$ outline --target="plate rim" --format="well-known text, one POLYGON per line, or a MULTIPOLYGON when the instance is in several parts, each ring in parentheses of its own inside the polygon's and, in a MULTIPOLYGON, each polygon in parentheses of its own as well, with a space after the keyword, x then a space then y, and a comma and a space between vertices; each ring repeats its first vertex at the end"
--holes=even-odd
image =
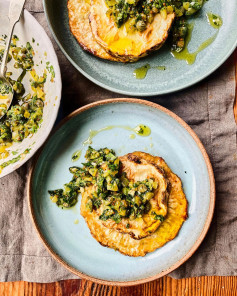
MULTIPOLYGON (((174 87, 173 89, 161 91, 151 92, 147 92, 125 91, 111 87, 99 81, 88 74, 75 62, 74 61, 66 51, 61 43, 57 37, 56 33, 54 32, 52 24, 50 20, 47 8, 47 3, 45 3, 49 0, 43 0, 43 6, 47 22, 51 32, 56 42, 60 49, 72 65, 83 75, 88 79, 97 85, 105 89, 119 94, 133 96, 141 97, 148 96, 153 97, 153 96, 169 94, 170 93, 175 93, 182 90, 186 89, 198 83, 206 78, 214 72, 229 58, 236 48, 237 46, 237 37, 236 39, 232 46, 222 59, 212 68, 206 73, 200 77, 195 80, 184 85, 180 87, 174 87)), ((237 36, 237 29, 236 31, 236 38, 237 36)), ((77 45, 81 48, 79 44, 77 45)))
POLYGON ((203 145, 197 135, 187 123, 177 115, 163 106, 149 101, 133 98, 117 98, 115 99, 107 99, 100 101, 94 102, 79 108, 68 115, 59 123, 50 135, 50 136, 42 147, 33 161, 29 174, 27 185, 27 195, 28 207, 30 214, 31 220, 39 237, 48 251, 55 260, 60 263, 71 272, 83 279, 89 280, 99 284, 119 286, 134 286, 152 281, 162 277, 175 270, 191 257, 199 247, 206 235, 209 229, 214 213, 216 195, 215 184, 215 180, 212 166, 208 155, 203 145), (138 280, 130 281, 112 281, 100 279, 86 274, 71 266, 56 253, 44 237, 44 236, 38 224, 34 213, 32 188, 34 172, 38 162, 39 158, 42 153, 45 146, 49 141, 54 133, 72 118, 92 108, 109 104, 115 104, 117 103, 132 103, 144 105, 158 110, 165 113, 177 121, 192 137, 201 152, 207 167, 210 186, 210 202, 207 217, 201 233, 189 251, 179 260, 169 268, 155 275, 138 280))

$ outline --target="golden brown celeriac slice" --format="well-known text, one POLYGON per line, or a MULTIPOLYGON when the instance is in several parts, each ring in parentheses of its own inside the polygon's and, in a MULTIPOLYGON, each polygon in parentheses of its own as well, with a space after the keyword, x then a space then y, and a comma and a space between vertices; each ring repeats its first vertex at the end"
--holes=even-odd
POLYGON ((86 205, 92 189, 91 187, 82 194, 81 209, 81 213, 86 221, 91 233, 98 242, 103 245, 114 249, 126 255, 135 257, 140 256, 144 256, 146 253, 151 252, 161 247, 166 243, 176 237, 183 223, 187 218, 187 210, 188 204, 182 188, 182 184, 180 178, 172 172, 168 166, 162 158, 152 156, 149 154, 141 152, 135 152, 131 155, 144 159, 148 162, 156 164, 159 168, 163 169, 170 185, 170 189, 167 208, 167 214, 164 220, 154 233, 152 233, 148 236, 141 239, 135 239, 128 233, 124 233, 113 228, 106 227, 101 219, 99 219, 99 215, 94 211, 91 212, 86 205))
POLYGON ((117 61, 117 59, 106 52, 103 47, 100 46, 96 41, 93 36, 89 22, 90 4, 90 0, 68 0, 68 7, 69 23, 71 31, 74 36, 77 40, 81 47, 85 50, 100 58, 109 60, 113 61, 117 61))
POLYGON ((94 38, 108 53, 126 62, 128 61, 133 62, 147 55, 152 51, 158 50, 164 43, 168 36, 168 34, 175 16, 174 12, 166 15, 166 17, 162 17, 161 14, 156 14, 152 23, 147 25, 146 31, 140 32, 137 30, 127 30, 127 25, 126 23, 119 28, 116 25, 113 18, 106 13, 108 9, 104 0, 91 0, 91 5, 89 17, 94 38))

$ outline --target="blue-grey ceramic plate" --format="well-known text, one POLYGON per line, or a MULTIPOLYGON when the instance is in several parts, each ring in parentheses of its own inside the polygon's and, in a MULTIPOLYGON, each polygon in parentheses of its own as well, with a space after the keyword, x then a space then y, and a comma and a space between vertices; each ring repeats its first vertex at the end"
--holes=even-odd
POLYGON ((237 0, 210 0, 206 2, 202 10, 196 17, 191 20, 194 24, 193 37, 188 47, 190 52, 196 51, 202 42, 215 35, 217 31, 207 23, 206 12, 212 12, 221 16, 223 20, 223 25, 220 29, 215 41, 208 47, 197 55, 196 62, 192 65, 187 65, 185 61, 174 59, 171 54, 167 45, 157 52, 135 63, 127 64, 106 61, 95 57, 81 49, 76 40, 71 33, 68 22, 67 4, 67 0, 44 0, 45 11, 49 25, 56 40, 61 49, 73 65, 85 76, 95 83, 107 89, 118 93, 136 96, 148 96, 168 93, 183 89, 196 83, 206 77, 219 67, 230 55, 236 47, 237 41, 237 0), (158 66, 166 66, 166 71, 154 69, 150 69, 145 79, 139 81, 133 77, 133 70, 148 63, 153 67, 158 66))
POLYGON ((207 155, 201 143, 190 127, 170 111, 156 104, 140 100, 130 99, 114 99, 91 104, 79 109, 70 115, 50 138, 44 147, 33 168, 29 184, 29 196, 30 208, 34 223, 41 238, 53 256, 67 268, 81 277, 108 284, 128 285, 141 283, 155 279, 175 269, 191 256, 203 239, 210 224, 214 208, 215 193, 213 172, 207 155), (113 125, 136 127, 139 124, 145 124, 151 128, 151 135, 147 137, 136 136, 134 140, 130 138, 132 132, 119 127, 103 131, 94 137, 91 145, 95 148, 108 147, 114 149, 118 155, 123 155, 129 152, 138 151, 143 151, 163 157, 173 171, 180 176, 189 203, 188 212, 189 217, 182 227, 177 237, 161 248, 143 257, 128 257, 112 249, 101 246, 92 236, 83 218, 80 214, 80 201, 74 209, 64 210, 57 207, 49 198, 48 190, 59 188, 65 183, 71 180, 71 175, 68 170, 71 165, 81 165, 87 146, 82 143, 88 138, 90 130, 96 130, 113 125), (82 148, 82 157, 76 162, 72 163, 71 158, 73 153, 82 148), (76 219, 80 220, 78 224, 73 223, 76 219))

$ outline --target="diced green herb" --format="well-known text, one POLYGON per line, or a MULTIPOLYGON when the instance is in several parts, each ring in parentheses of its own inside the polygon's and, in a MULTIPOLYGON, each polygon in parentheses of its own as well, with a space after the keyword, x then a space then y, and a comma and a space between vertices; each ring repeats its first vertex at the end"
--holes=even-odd
POLYGON ((85 187, 93 185, 95 189, 88 199, 87 208, 91 211, 99 209, 101 206, 103 211, 99 218, 104 221, 111 219, 118 223, 124 218, 129 218, 134 219, 142 216, 150 211, 151 207, 150 201, 154 195, 153 190, 157 188, 157 183, 152 179, 147 179, 143 181, 134 182, 127 179, 126 173, 120 173, 120 160, 116 157, 115 152, 111 149, 105 148, 96 150, 89 146, 89 147, 85 155, 86 161, 81 168, 79 167, 72 167, 69 169, 73 176, 72 180, 68 183, 64 185, 64 189, 49 191, 51 198, 57 197, 57 206, 70 207, 75 204, 78 195, 85 187))
POLYGON ((154 219, 157 220, 161 220, 159 221, 163 222, 165 218, 163 215, 159 215, 154 212, 151 213, 154 215, 154 219))
MULTIPOLYGON (((44 96, 44 89, 43 89, 47 76, 40 77, 36 76, 31 83, 31 86, 35 88, 34 94, 25 94, 25 88, 22 82, 27 72, 31 71, 34 65, 34 51, 30 43, 28 41, 25 46, 18 46, 19 38, 15 35, 13 35, 8 62, 12 59, 14 60, 14 67, 20 70, 15 70, 15 72, 19 71, 19 76, 17 80, 11 79, 12 72, 7 72, 7 77, 14 91, 14 95, 11 107, 7 112, 4 112, 4 116, 0 119, 0 146, 7 143, 20 142, 30 135, 35 133, 38 129, 43 118, 44 96)), ((12 90, 0 80, 0 92, 2 95, 7 94, 12 90)), ((16 162, 21 159, 21 155, 18 156, 9 161, 2 164, 1 169, 12 163, 16 162)), ((0 63, 3 55, 3 50, 0 50, 0 63)), ((1 103, 0 108, 0 112, 4 111, 1 103)), ((13 151, 13 155, 17 154, 17 152, 13 151)), ((27 149, 24 154, 28 153, 27 149)), ((5 40, 7 36, 3 36, 5 40)))

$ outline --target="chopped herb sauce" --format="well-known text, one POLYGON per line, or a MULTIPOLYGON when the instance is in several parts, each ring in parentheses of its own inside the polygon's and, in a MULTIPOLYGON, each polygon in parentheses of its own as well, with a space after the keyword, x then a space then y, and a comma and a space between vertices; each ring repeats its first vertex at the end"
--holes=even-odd
POLYGON ((2 169, 10 165, 11 164, 18 162, 19 160, 25 157, 25 155, 29 153, 31 149, 27 149, 21 154, 20 154, 16 157, 10 160, 5 162, 0 165, 0 173, 2 169))
MULTIPOLYGON (((34 69, 34 50, 29 41, 23 46, 18 45, 19 38, 14 34, 12 41, 8 61, 14 63, 15 73, 19 72, 18 79, 15 80, 11 78, 12 73, 8 71, 7 75, 8 79, 11 84, 14 91, 14 97, 10 108, 0 120, 0 147, 15 142, 21 142, 30 135, 34 134, 38 129, 43 118, 43 112, 45 96, 44 90, 44 86, 47 76, 44 72, 41 77, 37 75, 34 69), (24 84, 22 82, 27 73, 27 77, 30 81, 32 92, 30 93, 26 93, 24 84)), ((10 164, 19 160, 21 156, 20 155, 7 162, 1 164, 1 168, 3 168, 10 164)), ((4 93, 8 94, 10 90, 0 82, 0 93, 4 93)), ((0 99, 0 111, 4 111, 4 107, 0 99)), ((0 51, 0 63, 2 59, 3 48, 0 51)))
MULTIPOLYGON (((142 216, 149 211, 151 207, 150 202, 154 195, 154 190, 159 186, 152 178, 141 181, 135 182, 128 179, 125 173, 120 174, 120 161, 113 150, 107 148, 96 150, 89 146, 85 156, 86 160, 82 167, 78 167, 74 166, 69 169, 73 176, 72 180, 68 183, 65 184, 63 189, 49 190, 50 198, 54 202, 60 207, 70 208, 76 204, 78 200, 78 195, 80 192, 84 192, 85 188, 92 185, 94 189, 88 199, 87 208, 91 211, 99 209, 102 206, 103 211, 99 218, 104 221, 111 219, 118 223, 124 218, 134 219, 142 216)), ((158 215, 154 215, 154 220, 158 219, 162 222, 162 217, 158 215)), ((129 224, 127 224, 127 228, 129 228, 129 224)))

